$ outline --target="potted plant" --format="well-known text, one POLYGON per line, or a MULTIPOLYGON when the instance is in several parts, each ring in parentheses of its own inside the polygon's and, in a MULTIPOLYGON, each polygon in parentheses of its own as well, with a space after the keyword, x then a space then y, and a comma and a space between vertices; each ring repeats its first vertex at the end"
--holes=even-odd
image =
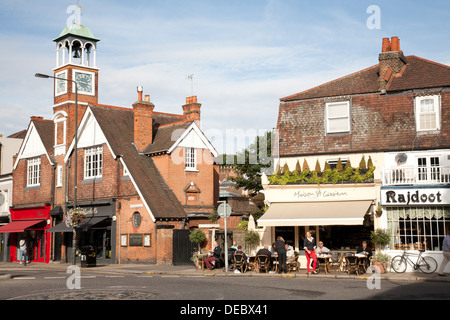
POLYGON ((245 240, 246 242, 249 246, 251 250, 252 250, 254 246, 260 242, 260 237, 258 232, 251 230, 246 230, 245 233, 245 240))
POLYGON ((382 213, 382 207, 380 206, 378 206, 376 210, 376 213, 377 217, 381 217, 382 213))
POLYGON ((378 251, 383 248, 389 244, 391 239, 389 234, 387 230, 383 229, 377 229, 371 232, 371 240, 373 244, 374 244, 377 250, 378 251))
POLYGON ((194 243, 197 243, 198 249, 198 251, 193 253, 193 255, 191 258, 197 268, 199 267, 199 264, 198 264, 200 256, 202 255, 201 250, 201 243, 206 240, 206 236, 204 232, 203 231, 199 229, 195 229, 190 232, 189 236, 189 240, 194 243))
POLYGON ((380 253, 376 253, 372 258, 372 265, 377 266, 379 269, 379 273, 385 273, 387 269, 387 265, 390 260, 390 256, 386 254, 380 253))

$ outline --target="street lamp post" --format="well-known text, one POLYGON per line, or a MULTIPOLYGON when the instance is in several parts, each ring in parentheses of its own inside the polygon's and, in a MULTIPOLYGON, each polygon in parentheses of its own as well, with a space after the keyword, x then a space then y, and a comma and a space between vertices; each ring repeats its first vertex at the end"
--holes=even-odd
MULTIPOLYGON (((75 129, 74 152, 74 178, 75 176, 74 183, 74 209, 78 208, 77 207, 77 157, 78 135, 78 95, 77 81, 73 80, 62 78, 52 76, 38 73, 36 73, 34 77, 43 78, 50 78, 69 82, 73 82, 75 89, 75 129)), ((76 249, 76 228, 77 227, 73 226, 73 231, 72 254, 72 264, 76 266, 76 257, 75 253, 76 249)))

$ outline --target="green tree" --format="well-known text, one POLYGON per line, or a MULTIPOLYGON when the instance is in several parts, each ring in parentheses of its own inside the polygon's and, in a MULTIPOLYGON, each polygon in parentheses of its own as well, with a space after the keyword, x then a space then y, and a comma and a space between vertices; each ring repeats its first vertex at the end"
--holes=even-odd
POLYGON ((197 244, 198 246, 198 253, 202 252, 201 251, 201 247, 200 246, 202 242, 206 240, 206 236, 204 232, 203 231, 199 229, 194 229, 196 230, 191 231, 189 235, 189 240, 192 242, 197 244))
POLYGON ((232 166, 236 169, 237 173, 236 177, 230 177, 227 179, 236 183, 236 188, 242 188, 250 192, 252 196, 256 195, 263 189, 261 181, 262 173, 266 171, 269 173, 273 173, 271 154, 272 156, 272 141, 273 133, 269 131, 261 136, 256 137, 255 141, 246 148, 235 155, 235 160, 232 166))

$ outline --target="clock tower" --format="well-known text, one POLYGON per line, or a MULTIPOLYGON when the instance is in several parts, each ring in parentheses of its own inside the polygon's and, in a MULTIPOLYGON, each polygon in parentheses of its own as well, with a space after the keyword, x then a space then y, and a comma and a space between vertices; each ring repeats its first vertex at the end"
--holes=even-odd
MULTIPOLYGON (((53 40, 56 44, 56 66, 54 69, 54 76, 57 78, 62 78, 76 81, 78 89, 78 122, 80 122, 88 104, 98 104, 98 78, 99 70, 97 66, 97 43, 101 40, 94 36, 90 29, 80 23, 80 13, 77 9, 77 15, 72 24, 68 24, 63 30, 58 37, 53 40)), ((75 132, 74 116, 75 112, 75 83, 71 81, 67 81, 56 79, 54 81, 54 111, 53 120, 55 123, 55 155, 64 154, 75 132)))

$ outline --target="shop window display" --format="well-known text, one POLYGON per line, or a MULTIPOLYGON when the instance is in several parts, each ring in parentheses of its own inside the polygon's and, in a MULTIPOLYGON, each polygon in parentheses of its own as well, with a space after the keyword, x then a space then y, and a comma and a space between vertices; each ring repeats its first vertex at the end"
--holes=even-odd
POLYGON ((450 228, 450 207, 394 207, 392 208, 387 208, 388 229, 391 235, 391 239, 390 248, 398 250, 415 250, 424 249, 428 251, 440 251, 442 243, 447 229, 450 228))

